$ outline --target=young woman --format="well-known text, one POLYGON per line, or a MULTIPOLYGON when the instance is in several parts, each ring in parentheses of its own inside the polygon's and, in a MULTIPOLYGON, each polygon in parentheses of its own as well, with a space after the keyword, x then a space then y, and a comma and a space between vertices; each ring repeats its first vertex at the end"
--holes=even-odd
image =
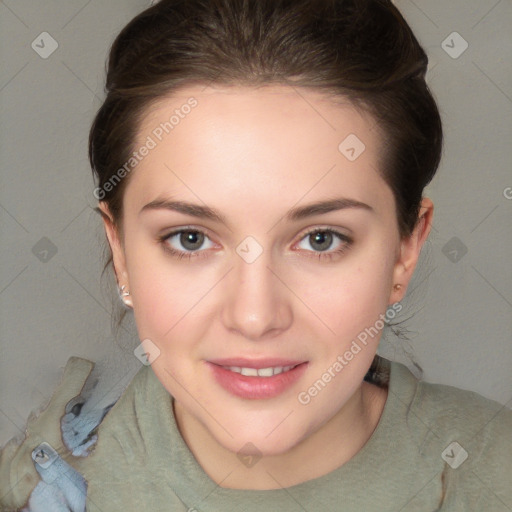
POLYGON ((375 355, 383 328, 397 315, 431 226, 434 204, 422 194, 439 166, 443 133, 438 109, 425 82, 427 57, 397 9, 387 0, 162 0, 136 17, 121 31, 111 50, 106 84, 107 96, 90 130, 90 161, 97 178, 96 191, 122 301, 133 312, 141 344, 134 352, 145 363, 118 400, 104 408, 87 379, 94 363, 71 357, 48 409, 29 421, 26 439, 6 445, 0 463, 2 510, 49 511, 224 511, 413 511, 512 511, 512 412, 474 392, 418 381, 406 367, 375 355))

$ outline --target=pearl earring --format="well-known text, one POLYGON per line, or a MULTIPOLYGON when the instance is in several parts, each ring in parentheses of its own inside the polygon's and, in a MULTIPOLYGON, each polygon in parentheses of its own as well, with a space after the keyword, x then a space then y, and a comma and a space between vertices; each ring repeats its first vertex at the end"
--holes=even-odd
POLYGON ((132 300, 130 296, 130 292, 126 289, 126 285, 122 285, 119 289, 119 294, 120 298, 124 305, 128 308, 132 308, 133 304, 132 300))

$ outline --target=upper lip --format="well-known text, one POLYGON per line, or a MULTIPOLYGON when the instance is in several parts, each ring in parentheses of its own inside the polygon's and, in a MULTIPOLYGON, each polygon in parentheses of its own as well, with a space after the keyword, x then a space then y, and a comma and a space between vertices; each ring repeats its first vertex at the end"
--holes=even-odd
POLYGON ((235 367, 259 369, 274 367, 296 366, 307 361, 278 358, 250 359, 238 357, 239 358, 225 358, 208 360, 208 362, 221 366, 230 367, 235 367))

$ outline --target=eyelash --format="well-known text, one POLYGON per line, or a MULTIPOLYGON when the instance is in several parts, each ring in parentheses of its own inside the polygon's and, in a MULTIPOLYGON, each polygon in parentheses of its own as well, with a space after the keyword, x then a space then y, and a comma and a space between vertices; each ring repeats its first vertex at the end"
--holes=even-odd
MULTIPOLYGON (((207 257, 205 250, 201 250, 188 252, 182 251, 178 251, 169 246, 167 241, 174 236, 183 233, 192 233, 201 234, 208 237, 206 233, 198 229, 192 228, 183 228, 158 237, 158 241, 162 246, 164 250, 172 256, 180 260, 184 258, 189 259, 207 257)), ((338 239, 344 243, 339 249, 331 252, 316 252, 314 256, 308 256, 322 260, 332 261, 333 257, 342 255, 350 248, 353 243, 352 239, 346 235, 331 228, 315 228, 305 233, 299 241, 301 241, 310 235, 316 233, 330 233, 335 235, 338 239)))

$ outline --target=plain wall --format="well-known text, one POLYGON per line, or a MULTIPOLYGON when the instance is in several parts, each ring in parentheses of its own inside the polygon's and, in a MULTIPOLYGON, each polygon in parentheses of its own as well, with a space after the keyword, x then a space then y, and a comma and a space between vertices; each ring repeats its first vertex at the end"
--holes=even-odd
MULTIPOLYGON (((75 355, 113 366, 109 376, 114 383, 133 375, 141 364, 132 352, 139 343, 132 317, 127 318, 116 342, 111 330, 111 311, 115 300, 100 277, 103 266, 104 229, 95 208, 94 185, 87 159, 87 140, 90 123, 103 98, 104 64, 108 48, 121 27, 150 3, 137 0, 92 1, 80 0, 6 0, 0 4, 1 63, 0 90, 2 128, 0 137, 1 161, 0 218, 1 247, 0 288, 0 445, 23 430, 30 412, 48 400, 69 357, 75 355), (47 31, 59 46, 46 60, 30 46, 44 37, 46 52, 52 41, 40 33, 47 31)), ((396 2, 431 58, 428 81, 439 104, 445 128, 445 152, 438 174, 426 193, 435 203, 434 227, 404 305, 404 317, 414 314, 404 325, 409 329, 409 341, 387 336, 381 342, 378 353, 406 364, 415 371, 406 352, 410 352, 424 371, 423 379, 471 390, 510 406, 512 397, 512 228, 512 144, 512 5, 510 1, 456 0, 401 0, 396 2), (463 41, 456 32, 468 43, 468 48, 459 56, 463 41)))

